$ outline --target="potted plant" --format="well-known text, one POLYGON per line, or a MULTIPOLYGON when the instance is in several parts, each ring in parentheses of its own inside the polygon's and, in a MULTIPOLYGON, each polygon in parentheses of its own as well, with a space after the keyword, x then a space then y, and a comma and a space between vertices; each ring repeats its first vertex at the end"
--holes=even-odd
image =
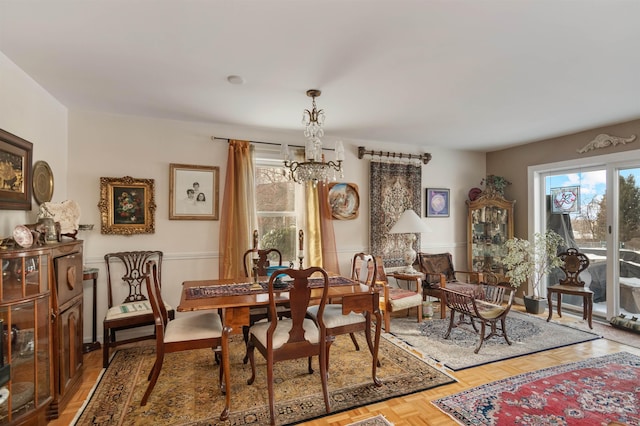
POLYGON ((545 275, 563 263, 557 255, 558 248, 564 243, 564 239, 554 231, 549 230, 545 233, 535 233, 533 241, 517 238, 511 238, 504 243, 507 253, 502 262, 507 270, 506 274, 512 287, 517 288, 523 283, 531 281, 533 292, 532 297, 525 294, 524 299, 527 312, 540 314, 545 310, 544 300, 540 296, 539 287, 545 275))

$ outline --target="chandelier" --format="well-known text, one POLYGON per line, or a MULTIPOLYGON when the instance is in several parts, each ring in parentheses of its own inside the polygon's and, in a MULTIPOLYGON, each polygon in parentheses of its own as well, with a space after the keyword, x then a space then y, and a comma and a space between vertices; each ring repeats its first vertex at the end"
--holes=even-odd
POLYGON ((305 127, 304 134, 307 139, 305 146, 305 160, 301 162, 290 160, 290 155, 287 143, 282 145, 282 152, 284 160, 285 173, 288 171, 289 176, 294 182, 301 183, 311 182, 314 187, 320 182, 326 183, 330 181, 335 181, 338 175, 343 178, 342 163, 344 159, 344 149, 341 141, 337 141, 335 145, 336 160, 325 162, 321 138, 325 135, 323 128, 325 117, 324 109, 317 109, 315 98, 320 96, 321 90, 312 89, 307 91, 307 96, 312 97, 312 110, 304 109, 302 123, 305 127))

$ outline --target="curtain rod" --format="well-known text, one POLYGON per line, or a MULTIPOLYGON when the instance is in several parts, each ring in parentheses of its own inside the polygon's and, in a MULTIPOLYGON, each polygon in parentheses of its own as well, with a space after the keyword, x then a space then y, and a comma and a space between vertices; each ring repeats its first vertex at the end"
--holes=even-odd
POLYGON ((365 147, 361 146, 358 149, 358 159, 362 159, 364 155, 367 155, 391 158, 407 159, 409 160, 413 159, 417 159, 421 160, 424 164, 428 164, 432 157, 431 153, 417 154, 408 154, 384 151, 365 150, 365 147))
MULTIPOLYGON (((248 141, 252 144, 262 144, 267 145, 282 146, 282 143, 269 142, 259 141, 248 141)), ((211 136, 211 141, 219 140, 227 141, 231 140, 229 138, 225 138, 213 136, 211 136)), ((305 146, 288 144, 289 147, 300 148, 305 148, 305 146)), ((331 151, 335 151, 335 149, 333 148, 327 148, 323 147, 322 150, 331 151)))

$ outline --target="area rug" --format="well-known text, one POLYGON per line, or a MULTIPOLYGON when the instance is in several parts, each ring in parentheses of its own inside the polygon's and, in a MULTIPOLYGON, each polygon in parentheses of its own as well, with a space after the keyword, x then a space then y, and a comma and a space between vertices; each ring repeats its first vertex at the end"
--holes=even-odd
MULTIPOLYGON (((263 358, 256 353, 257 377, 252 385, 245 384, 251 373, 250 365, 243 364, 244 346, 241 336, 233 336, 230 346, 231 358, 231 391, 232 405, 229 420, 222 423, 218 418, 224 402, 218 387, 218 368, 213 361, 213 351, 206 349, 167 354, 162 372, 146 406, 141 407, 140 402, 147 385, 147 376, 155 359, 155 346, 141 346, 117 351, 86 407, 75 424, 80 425, 143 425, 151 424, 174 425, 263 425, 269 422, 268 397, 266 383, 266 366, 263 358)), ((379 357, 382 366, 378 370, 378 376, 384 384, 376 388, 371 379, 371 359, 363 334, 357 335, 362 351, 355 351, 349 336, 339 336, 331 347, 329 381, 332 414, 338 412, 455 382, 449 374, 422 362, 406 351, 381 338, 379 357)), ((275 380, 275 395, 278 424, 292 424, 326 415, 316 357, 314 374, 307 374, 307 359, 276 363, 274 370, 275 380)))
POLYGON ((388 421, 383 415, 380 414, 373 417, 366 419, 361 420, 353 423, 349 423, 349 424, 345 426, 394 426, 394 424, 388 421))
POLYGON ((399 345, 405 344, 407 348, 423 358, 429 358, 451 370, 456 371, 489 363, 600 338, 598 334, 565 326, 512 310, 506 320, 507 335, 512 343, 510 347, 502 337, 493 337, 485 341, 478 354, 473 353, 480 338, 469 324, 454 328, 448 340, 444 338, 450 318, 426 320, 419 324, 412 318, 396 317, 392 319, 391 333, 384 333, 383 337, 399 345))
POLYGON ((628 425, 640 425, 640 357, 624 352, 600 357, 526 373, 487 384, 449 396, 431 402, 462 425, 581 425, 606 425, 613 421, 628 425))

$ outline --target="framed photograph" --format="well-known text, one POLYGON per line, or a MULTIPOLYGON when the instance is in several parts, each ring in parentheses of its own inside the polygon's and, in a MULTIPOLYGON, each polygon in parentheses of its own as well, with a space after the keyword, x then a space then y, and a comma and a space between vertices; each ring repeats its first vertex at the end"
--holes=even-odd
POLYGON ((219 167, 178 164, 170 164, 169 211, 169 220, 219 220, 219 167))
POLYGON ((332 214, 332 218, 339 220, 351 220, 358 217, 360 200, 359 199, 358 186, 354 183, 329 183, 328 200, 330 210, 332 214))
POLYGON ((0 129, 0 209, 15 210, 31 210, 32 186, 32 156, 33 144, 15 135, 0 129))
POLYGON ((121 178, 100 177, 100 183, 101 197, 98 206, 101 213, 101 234, 107 234, 131 235, 136 234, 150 234, 155 232, 155 212, 154 179, 137 179, 126 176, 121 178))
POLYGON ((574 213, 579 211, 580 186, 568 186, 566 187, 551 188, 552 212, 554 214, 574 213))
POLYGON ((440 189, 428 188, 426 191, 426 217, 449 217, 450 213, 450 189, 440 189))

